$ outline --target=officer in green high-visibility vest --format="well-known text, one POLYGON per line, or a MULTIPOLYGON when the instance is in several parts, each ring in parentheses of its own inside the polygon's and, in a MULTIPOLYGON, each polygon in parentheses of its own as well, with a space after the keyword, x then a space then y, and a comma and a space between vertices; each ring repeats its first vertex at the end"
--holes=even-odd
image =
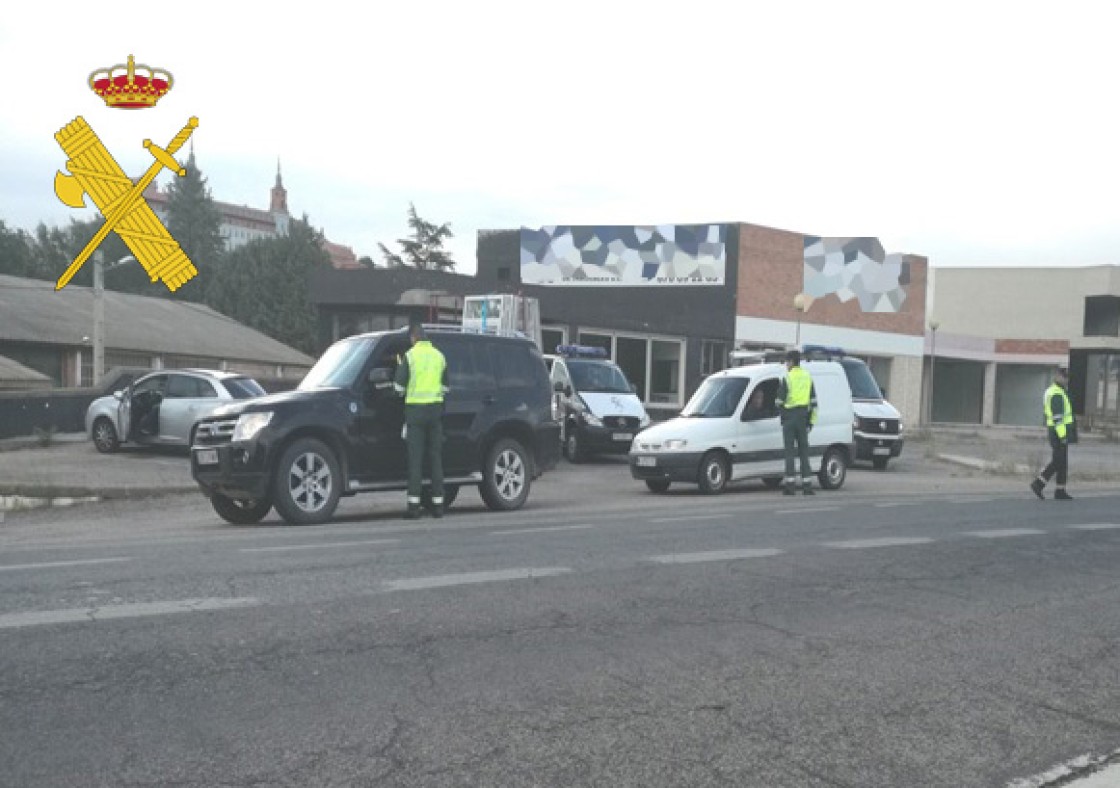
POLYGON ((1054 500, 1073 500, 1066 490, 1068 467, 1068 443, 1076 441, 1076 426, 1068 393, 1068 374, 1064 368, 1058 370, 1053 383, 1044 394, 1043 408, 1045 423, 1052 452, 1051 460, 1036 479, 1032 481, 1030 487, 1039 498, 1044 498, 1043 491, 1050 478, 1057 474, 1054 500))
POLYGON ((809 458, 809 435, 817 415, 817 402, 815 389, 810 373, 800 366, 800 352, 792 349, 787 355, 787 374, 781 382, 775 402, 780 411, 785 453, 785 475, 782 494, 795 495, 798 480, 795 471, 795 446, 800 459, 801 484, 804 495, 813 495, 812 474, 809 458))
POLYGON ((446 359, 442 353, 432 345, 421 325, 413 323, 409 333, 411 345, 397 369, 394 384, 396 391, 405 396, 405 434, 408 452, 408 464, 407 519, 418 519, 421 515, 424 459, 426 452, 430 466, 431 492, 430 512, 436 519, 443 516, 444 491, 442 457, 444 395, 448 392, 446 359))

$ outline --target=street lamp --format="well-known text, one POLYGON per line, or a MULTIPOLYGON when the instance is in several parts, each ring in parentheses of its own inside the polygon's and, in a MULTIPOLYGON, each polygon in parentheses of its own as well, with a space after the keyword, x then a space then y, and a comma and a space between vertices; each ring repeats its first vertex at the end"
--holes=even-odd
POLYGON ((798 293, 793 300, 793 306, 797 314, 795 347, 800 349, 800 328, 802 316, 807 310, 809 306, 809 301, 807 297, 804 293, 798 293))
POLYGON ((99 249, 93 253, 93 271, 94 293, 93 316, 94 323, 93 336, 93 361, 92 382, 95 387, 104 373, 105 334, 104 329, 104 272, 136 260, 134 256, 128 254, 109 266, 105 266, 103 252, 99 249))
POLYGON ((927 416, 926 420, 927 426, 932 425, 934 389, 935 372, 936 364, 936 334, 940 324, 938 320, 932 319, 928 322, 931 333, 931 358, 929 392, 927 400, 927 416))

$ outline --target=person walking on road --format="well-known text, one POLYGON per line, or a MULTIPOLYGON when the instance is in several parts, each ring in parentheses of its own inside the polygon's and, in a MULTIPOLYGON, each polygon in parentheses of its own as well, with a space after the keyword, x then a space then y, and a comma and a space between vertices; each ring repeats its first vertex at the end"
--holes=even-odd
POLYGON ((800 353, 796 350, 790 350, 786 358, 787 373, 781 382, 775 402, 780 411, 784 444, 785 462, 784 495, 794 495, 797 487, 797 477, 795 471, 795 447, 800 459, 801 484, 804 495, 812 495, 812 473, 809 458, 809 434, 816 419, 817 403, 815 389, 810 373, 800 366, 800 353))
POLYGON ((1043 490, 1051 478, 1056 474, 1056 490, 1054 496, 1054 500, 1073 500, 1066 490, 1068 470, 1068 444, 1076 439, 1076 428, 1068 392, 1068 372, 1063 368, 1058 370, 1053 383, 1044 394, 1043 411, 1052 454, 1049 462, 1036 479, 1030 483, 1031 490, 1041 499, 1045 498, 1043 490))
POLYGON ((394 385, 397 392, 405 396, 405 433, 408 455, 407 519, 418 519, 421 515, 424 461, 426 453, 430 467, 431 495, 430 513, 438 519, 443 515, 444 492, 442 456, 444 395, 448 392, 446 359, 442 353, 432 345, 421 325, 413 323, 409 333, 411 345, 397 369, 394 385))

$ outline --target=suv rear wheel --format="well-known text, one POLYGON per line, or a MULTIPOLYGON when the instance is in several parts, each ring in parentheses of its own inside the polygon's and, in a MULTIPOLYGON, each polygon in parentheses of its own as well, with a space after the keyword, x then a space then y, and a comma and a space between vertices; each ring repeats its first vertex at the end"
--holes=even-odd
POLYGON ((111 453, 116 451, 119 446, 119 439, 115 428, 109 418, 103 416, 97 418, 94 423, 92 429, 92 438, 97 450, 102 453, 111 453))
POLYGON ((490 509, 500 511, 516 510, 523 506, 528 497, 531 484, 530 460, 525 448, 520 442, 511 438, 502 438, 491 447, 483 467, 483 479, 479 488, 482 499, 490 509))
POLYGON ((232 524, 245 525, 257 523, 265 517, 272 508, 272 503, 269 499, 255 500, 243 500, 233 499, 214 492, 210 498, 213 509, 223 519, 232 524))
POLYGON ((288 523, 313 524, 325 522, 333 515, 341 494, 342 481, 339 464, 332 450, 320 440, 312 438, 300 438, 287 447, 277 464, 273 481, 273 495, 275 508, 288 523))

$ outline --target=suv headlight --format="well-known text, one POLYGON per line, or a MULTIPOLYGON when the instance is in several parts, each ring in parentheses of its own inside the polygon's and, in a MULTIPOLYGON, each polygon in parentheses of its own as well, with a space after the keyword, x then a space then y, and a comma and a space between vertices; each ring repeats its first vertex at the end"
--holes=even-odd
POLYGON ((588 425, 596 427, 603 427, 602 422, 600 418, 586 410, 581 413, 583 419, 588 425))
POLYGON ((263 428, 269 424, 273 415, 271 411, 242 414, 238 419, 232 437, 232 441, 247 441, 253 439, 263 428))
POLYGON ((670 451, 683 449, 687 446, 688 442, 686 439, 669 439, 664 442, 664 449, 670 451))

